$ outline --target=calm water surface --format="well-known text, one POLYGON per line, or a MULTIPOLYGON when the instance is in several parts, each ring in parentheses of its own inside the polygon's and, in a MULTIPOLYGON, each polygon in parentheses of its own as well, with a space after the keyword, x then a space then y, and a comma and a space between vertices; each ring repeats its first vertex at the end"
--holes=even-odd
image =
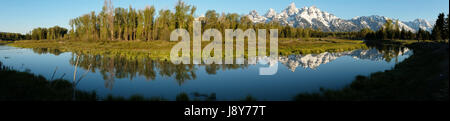
POLYGON ((269 65, 175 65, 170 62, 164 61, 158 61, 143 57, 101 55, 77 54, 69 52, 62 53, 57 50, 37 49, 25 49, 6 46, 0 46, 0 60, 5 65, 21 71, 28 71, 32 73, 41 75, 49 79, 63 78, 72 81, 76 64, 77 70, 76 80, 83 77, 77 86, 77 89, 88 91, 95 91, 102 97, 109 95, 128 97, 135 95, 140 95, 148 98, 155 97, 160 97, 170 100, 175 100, 176 95, 182 93, 186 93, 191 97, 200 99, 203 97, 194 97, 199 94, 204 95, 215 93, 218 100, 241 100, 250 95, 259 100, 279 101, 292 100, 295 95, 304 92, 318 92, 320 88, 339 89, 351 83, 357 75, 368 75, 374 72, 382 71, 391 69, 398 63, 409 57, 413 52, 407 48, 401 48, 356 50, 345 52, 298 55, 282 56, 277 60, 271 60, 279 62, 278 74, 270 76, 264 76, 258 75, 260 67, 265 67, 269 65), (78 66, 75 62, 79 56, 79 61, 78 66), (56 68, 56 75, 53 74, 56 68))

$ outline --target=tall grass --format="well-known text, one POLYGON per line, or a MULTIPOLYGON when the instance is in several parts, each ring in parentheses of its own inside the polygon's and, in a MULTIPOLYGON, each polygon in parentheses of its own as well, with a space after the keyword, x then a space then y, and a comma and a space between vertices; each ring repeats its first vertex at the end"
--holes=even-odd
MULTIPOLYGON (((15 47, 30 48, 42 48, 57 49, 63 52, 86 53, 92 54, 111 55, 121 55, 125 56, 129 55, 138 56, 142 56, 160 59, 162 60, 170 58, 170 52, 172 48, 178 42, 161 41, 163 40, 145 42, 141 41, 97 41, 93 42, 87 41, 58 41, 36 40, 27 40, 23 41, 19 41, 8 44, 15 47)), ((336 52, 347 51, 357 49, 363 49, 367 48, 363 42, 355 40, 331 39, 312 38, 297 40, 299 39, 293 39, 283 38, 279 40, 279 55, 302 54, 318 53, 327 52, 336 52)), ((202 42, 202 47, 204 47, 211 42, 202 42)), ((267 50, 269 50, 270 46, 267 46, 267 50)), ((245 48, 246 54, 247 56, 247 48, 245 48)), ((224 57, 224 51, 223 54, 224 57)))

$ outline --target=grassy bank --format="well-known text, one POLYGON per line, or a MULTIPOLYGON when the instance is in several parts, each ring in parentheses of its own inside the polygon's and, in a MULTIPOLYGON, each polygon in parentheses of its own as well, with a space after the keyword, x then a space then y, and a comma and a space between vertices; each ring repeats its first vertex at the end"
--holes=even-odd
POLYGON ((3 45, 13 43, 13 41, 6 41, 0 40, 0 45, 3 45))
POLYGON ((414 50, 414 55, 413 55, 404 61, 398 64, 391 70, 374 73, 367 77, 363 76, 357 76, 354 82, 348 86, 340 90, 334 90, 322 89, 320 93, 306 94, 300 94, 294 98, 299 101, 318 100, 350 100, 354 101, 375 100, 448 100, 449 74, 449 56, 448 43, 415 43, 406 45, 414 50))
POLYGON ((18 41, 14 43, 8 44, 12 46, 26 48, 42 48, 57 49, 63 52, 77 52, 91 54, 99 54, 106 55, 110 54, 117 55, 135 55, 148 56, 154 58, 160 58, 165 59, 169 57, 170 51, 172 46, 176 44, 176 42, 161 41, 143 42, 126 42, 122 41, 108 42, 100 42, 78 41, 56 41, 38 40, 40 41, 32 40, 26 40, 22 41, 18 41))
POLYGON ((41 76, 37 76, 32 74, 28 72, 24 72, 16 71, 2 65, 0 61, 0 101, 67 101, 72 100, 93 101, 97 100, 97 96, 95 92, 86 92, 73 89, 73 84, 66 80, 58 79, 50 81, 41 76))
MULTIPOLYGON (((8 45, 17 47, 28 48, 42 48, 57 49, 63 52, 78 52, 94 54, 103 54, 126 55, 133 55, 148 56, 153 58, 166 59, 170 58, 170 49, 178 42, 161 41, 139 42, 113 41, 115 42, 100 42, 78 41, 52 41, 42 40, 38 41, 34 40, 25 40, 23 41, 17 41, 8 45)), ((279 39, 279 51, 280 55, 298 54, 321 53, 326 51, 333 52, 346 51, 350 50, 364 48, 368 47, 361 41, 354 40, 332 39, 327 39, 312 38, 308 39, 299 40, 291 39, 279 39)), ((206 46, 209 42, 205 42, 201 46, 206 46)))
POLYGON ((337 52, 348 51, 356 49, 367 49, 367 47, 362 40, 347 40, 343 39, 323 38, 311 38, 309 39, 296 40, 294 39, 280 39, 279 42, 279 51, 281 55, 300 54, 320 53, 327 52, 337 52))
MULTIPOLYGON (((5 66, 0 61, 0 101, 168 101, 162 97, 153 97, 147 98, 141 95, 136 94, 131 96, 127 98, 121 96, 117 96, 107 95, 106 97, 102 97, 98 96, 95 92, 91 92, 74 89, 73 85, 70 81, 61 79, 49 80, 42 76, 38 75, 31 74, 30 72, 23 72, 15 70, 5 66)), ((209 95, 196 93, 192 94, 190 98, 187 93, 181 93, 176 96, 176 101, 215 101, 216 97, 215 92, 209 95)))

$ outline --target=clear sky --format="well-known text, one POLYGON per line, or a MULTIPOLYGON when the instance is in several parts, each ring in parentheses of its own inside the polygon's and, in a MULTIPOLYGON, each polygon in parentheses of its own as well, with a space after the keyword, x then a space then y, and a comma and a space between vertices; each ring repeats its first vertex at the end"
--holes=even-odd
MULTIPOLYGON (((449 0, 183 0, 187 3, 198 7, 196 16, 200 16, 208 10, 215 10, 218 12, 246 14, 252 10, 257 10, 261 15, 266 13, 269 8, 272 8, 279 12, 286 8, 290 3, 294 2, 298 8, 315 5, 321 10, 326 11, 344 19, 350 19, 356 16, 381 15, 391 18, 399 19, 403 21, 410 21, 417 18, 421 18, 434 21, 437 16, 440 12, 448 13, 449 9, 449 0)), ((0 32, 10 32, 27 33, 32 29, 38 27, 49 27, 57 25, 64 27, 69 28, 68 24, 69 20, 78 16, 94 11, 99 12, 103 5, 104 0, 0 0, 0 32)), ((135 8, 143 8, 147 5, 154 5, 157 10, 162 9, 170 9, 172 10, 177 0, 113 0, 114 7, 127 7, 131 5, 135 8)))

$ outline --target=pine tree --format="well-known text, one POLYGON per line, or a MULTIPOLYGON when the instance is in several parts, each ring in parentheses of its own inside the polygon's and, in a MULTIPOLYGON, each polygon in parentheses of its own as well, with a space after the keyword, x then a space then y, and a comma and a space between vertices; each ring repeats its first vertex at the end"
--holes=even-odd
POLYGON ((442 34, 445 33, 444 29, 443 31, 445 23, 444 16, 446 16, 442 13, 440 13, 437 20, 436 21, 435 25, 432 31, 432 34, 433 40, 439 41, 443 39, 445 35, 446 34, 442 34))
POLYGON ((401 32, 400 29, 399 24, 399 20, 396 20, 394 33, 395 33, 394 37, 395 39, 399 39, 400 37, 401 32))
POLYGON ((447 18, 445 18, 442 33, 443 34, 442 37, 443 39, 447 39, 448 41, 449 37, 449 30, 450 32, 449 25, 449 21, 450 23, 449 19, 450 15, 449 13, 447 16, 447 18))

